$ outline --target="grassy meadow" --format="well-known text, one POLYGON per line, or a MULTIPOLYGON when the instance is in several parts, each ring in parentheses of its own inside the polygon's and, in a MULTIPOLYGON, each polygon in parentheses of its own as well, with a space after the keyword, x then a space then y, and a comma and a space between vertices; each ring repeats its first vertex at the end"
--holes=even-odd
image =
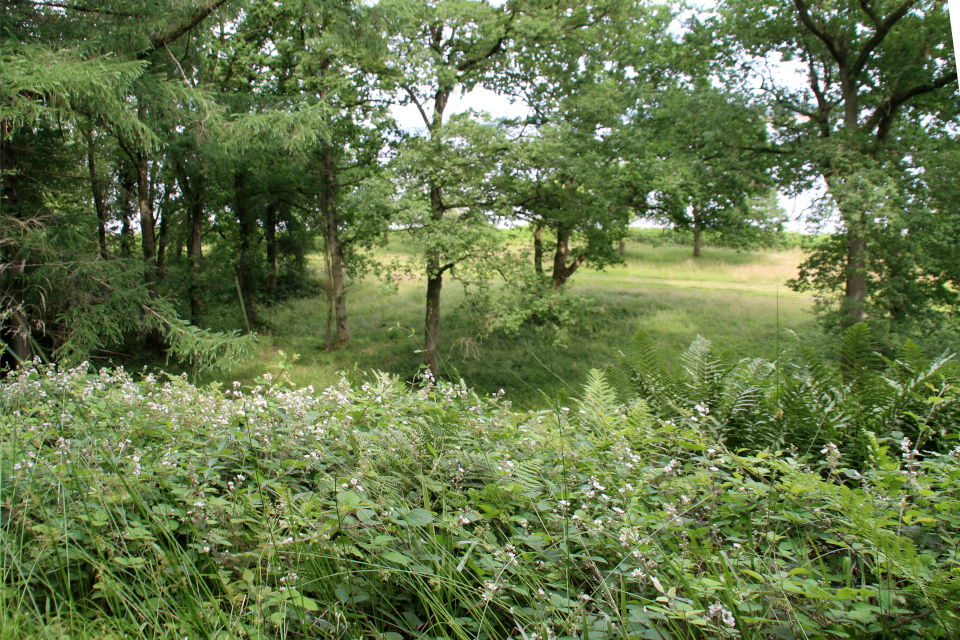
MULTIPOLYGON (((810 311, 813 298, 789 291, 783 284, 794 275, 803 255, 800 250, 739 251, 706 246, 702 257, 694 261, 690 247, 679 245, 654 246, 634 241, 626 244, 625 264, 600 271, 580 269, 570 281, 569 292, 586 300, 588 312, 562 348, 545 342, 531 327, 521 331, 520 336, 482 335, 479 313, 466 305, 463 289, 457 281, 445 278, 441 322, 443 365, 448 377, 461 377, 481 394, 503 389, 519 407, 542 406, 542 390, 549 395, 579 388, 589 370, 612 363, 637 330, 648 332, 670 364, 698 334, 706 336, 725 357, 775 357, 779 341, 790 340, 789 330, 808 338, 817 335, 810 311)), ((395 293, 386 293, 374 277, 349 282, 347 306, 352 342, 342 348, 326 350, 326 301, 323 295, 292 300, 258 311, 263 325, 259 359, 231 372, 229 377, 247 382, 280 363, 280 352, 300 355, 290 370, 294 383, 324 388, 338 379, 337 371, 379 369, 408 378, 422 362, 419 340, 422 334, 425 282, 419 277, 400 281, 395 293)), ((404 257, 406 247, 394 239, 382 258, 404 257)), ((316 272, 322 272, 322 259, 315 258, 316 272)))

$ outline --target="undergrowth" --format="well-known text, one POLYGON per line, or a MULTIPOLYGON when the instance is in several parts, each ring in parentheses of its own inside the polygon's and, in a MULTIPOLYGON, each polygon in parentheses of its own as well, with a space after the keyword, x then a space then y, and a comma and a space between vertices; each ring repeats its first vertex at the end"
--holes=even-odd
POLYGON ((146 377, 138 383, 122 370, 59 370, 36 363, 9 376, 0 386, 0 638, 430 638, 543 640, 557 638, 951 638, 959 632, 960 460, 956 426, 957 368, 948 357, 929 361, 907 348, 901 360, 883 361, 858 327, 844 340, 844 366, 826 364, 798 347, 775 361, 751 360, 722 365, 702 338, 686 353, 681 375, 667 373, 647 338, 638 337, 619 368, 592 372, 579 400, 546 411, 517 414, 499 393, 481 398, 462 383, 422 381, 417 389, 383 373, 348 379, 318 393, 266 375, 253 387, 194 387, 181 377, 146 377))

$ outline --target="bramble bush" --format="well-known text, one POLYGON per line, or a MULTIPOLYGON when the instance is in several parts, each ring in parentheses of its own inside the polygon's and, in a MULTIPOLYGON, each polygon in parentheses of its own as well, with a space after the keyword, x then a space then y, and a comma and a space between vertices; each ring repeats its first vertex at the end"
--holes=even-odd
POLYGON ((146 376, 139 382, 122 370, 57 369, 36 363, 11 374, 0 386, 0 630, 2 638, 466 638, 539 640, 573 638, 957 638, 960 585, 960 457, 956 426, 957 370, 950 359, 887 361, 871 357, 863 333, 848 333, 845 365, 833 367, 797 350, 775 362, 719 363, 706 340, 694 342, 678 375, 660 365, 648 341, 640 336, 620 367, 592 373, 579 401, 519 415, 500 394, 481 399, 461 382, 422 380, 418 389, 383 374, 344 379, 326 391, 292 388, 285 375, 266 376, 251 388, 195 387, 182 378, 146 376))

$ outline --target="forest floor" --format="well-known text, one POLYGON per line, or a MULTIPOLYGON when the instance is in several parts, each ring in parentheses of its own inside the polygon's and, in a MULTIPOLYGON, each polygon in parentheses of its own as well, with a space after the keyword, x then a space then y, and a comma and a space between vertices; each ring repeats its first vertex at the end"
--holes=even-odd
MULTIPOLYGON (((820 340, 811 313, 813 298, 790 291, 784 283, 795 274, 803 254, 799 251, 742 251, 705 246, 701 259, 693 260, 691 247, 672 245, 656 247, 647 244, 627 243, 624 264, 601 271, 579 270, 570 281, 569 293, 585 298, 588 310, 577 327, 572 330, 564 346, 552 345, 531 327, 524 328, 516 338, 502 334, 482 335, 482 316, 468 305, 461 284, 448 278, 444 281, 441 323, 443 373, 450 377, 461 377, 478 392, 491 393, 503 388, 518 409, 544 406, 542 390, 548 394, 579 389, 589 370, 614 363, 637 331, 644 330, 657 342, 668 365, 679 365, 677 357, 699 333, 713 342, 718 351, 728 358, 755 357, 772 358, 797 335, 808 341, 820 340)), ((275 369, 283 353, 300 357, 289 369, 294 383, 322 388, 338 380, 338 371, 359 372, 380 370, 411 378, 423 362, 420 344, 423 328, 425 282, 419 277, 399 282, 396 292, 388 295, 374 277, 349 282, 347 308, 352 342, 328 351, 325 339, 327 308, 325 296, 296 299, 260 310, 262 345, 258 360, 230 372, 228 377, 247 383, 265 371, 275 369)), ((402 256, 404 247, 394 242, 387 250, 391 257, 402 256)))

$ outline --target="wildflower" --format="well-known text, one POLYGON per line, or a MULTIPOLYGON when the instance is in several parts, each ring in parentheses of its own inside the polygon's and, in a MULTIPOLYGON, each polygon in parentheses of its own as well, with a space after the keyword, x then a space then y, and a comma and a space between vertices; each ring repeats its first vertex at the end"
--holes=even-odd
POLYGON ((718 602, 709 606, 707 614, 703 617, 707 620, 710 620, 718 614, 719 614, 724 625, 731 628, 735 627, 735 619, 731 611, 726 608, 722 603, 718 602))

